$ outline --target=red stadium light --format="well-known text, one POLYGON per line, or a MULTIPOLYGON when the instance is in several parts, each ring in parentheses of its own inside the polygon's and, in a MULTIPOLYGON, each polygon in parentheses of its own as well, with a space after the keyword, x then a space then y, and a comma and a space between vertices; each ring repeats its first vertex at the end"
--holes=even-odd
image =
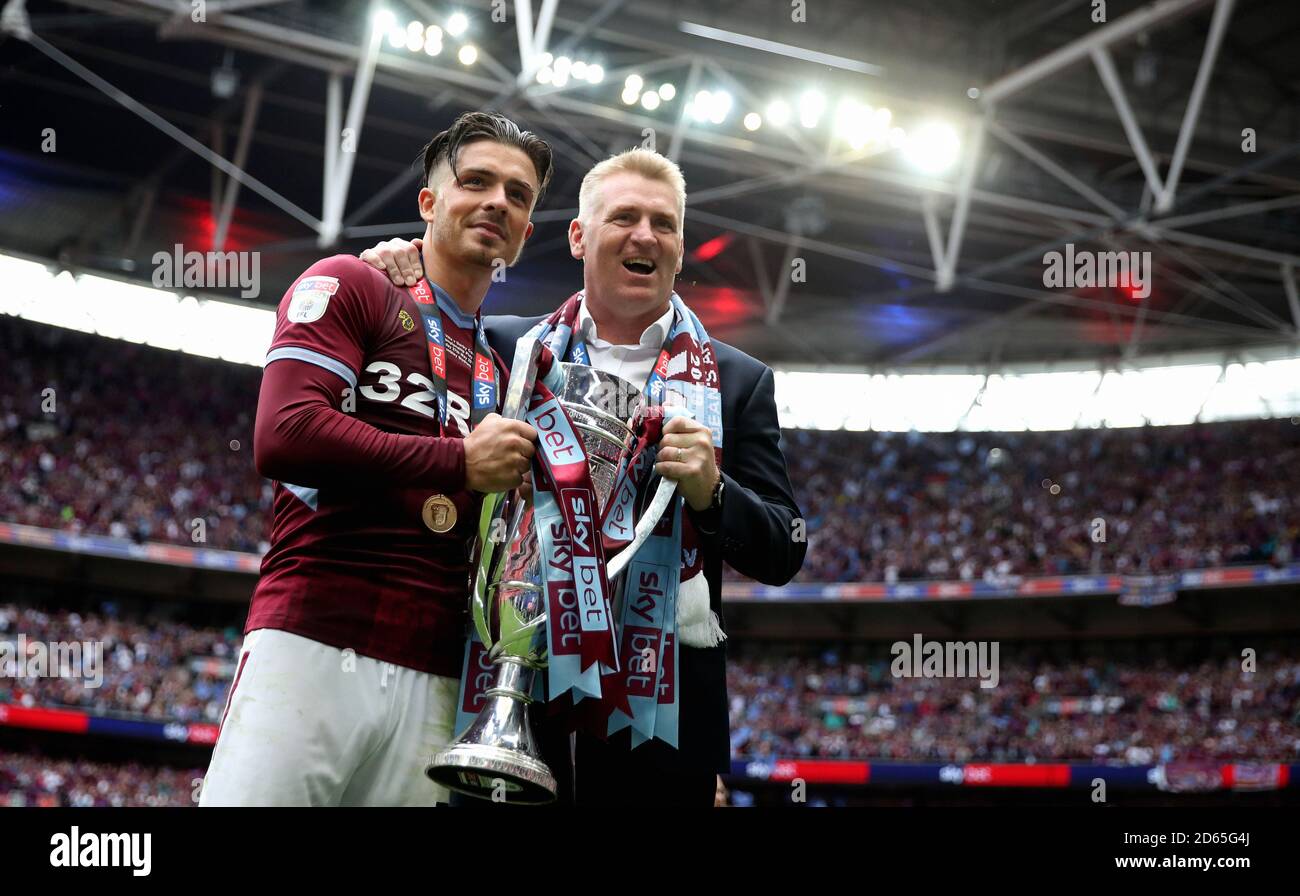
POLYGON ((761 300, 749 291, 743 291, 730 287, 716 287, 691 284, 679 286, 679 290, 707 327, 726 327, 741 323, 755 316, 761 306, 761 300))
POLYGON ((1124 298, 1130 302, 1139 304, 1142 300, 1142 289, 1133 284, 1131 277, 1126 273, 1122 273, 1120 278, 1118 287, 1119 291, 1124 298))
POLYGON ((700 262, 709 262, 726 250, 734 240, 736 235, 731 232, 726 232, 703 243, 692 254, 692 260, 700 262))

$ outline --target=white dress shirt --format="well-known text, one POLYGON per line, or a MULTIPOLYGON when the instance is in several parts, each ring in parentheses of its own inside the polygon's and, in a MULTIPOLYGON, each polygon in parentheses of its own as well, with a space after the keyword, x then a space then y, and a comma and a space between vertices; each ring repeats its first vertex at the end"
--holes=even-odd
POLYGON ((646 383, 673 320, 673 311, 671 304, 665 314, 648 326, 643 332, 638 345, 616 345, 599 338, 595 321, 590 315, 585 296, 580 303, 577 325, 578 333, 586 344, 592 366, 598 369, 622 378, 640 388, 646 383))

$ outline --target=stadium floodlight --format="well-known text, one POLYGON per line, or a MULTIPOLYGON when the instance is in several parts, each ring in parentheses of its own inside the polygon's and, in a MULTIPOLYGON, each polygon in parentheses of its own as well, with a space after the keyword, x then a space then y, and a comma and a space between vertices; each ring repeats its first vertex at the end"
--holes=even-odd
POLYGON ((551 83, 554 77, 554 72, 549 66, 543 65, 538 71, 536 77, 538 82, 542 84, 547 84, 551 83))
POLYGON ((690 115, 697 121, 702 122, 707 121, 710 116, 712 105, 712 95, 710 91, 706 90, 699 90, 695 96, 690 107, 690 115))
POLYGON ((661 102, 658 93, 651 91, 647 91, 641 98, 641 104, 647 111, 652 111, 658 108, 661 102))
POLYGON ((807 90, 800 96, 799 109, 800 122, 804 128, 813 128, 817 126, 826 107, 826 98, 819 90, 807 90))
POLYGON ((477 50, 472 44, 466 44, 460 48, 458 55, 459 61, 465 66, 473 65, 477 59, 477 50))
POLYGON ((397 18, 391 9, 383 8, 376 11, 373 16, 372 21, 375 28, 386 33, 391 31, 397 25, 397 18))
POLYGON ((743 124, 746 129, 750 131, 756 131, 762 126, 762 118, 757 112, 750 112, 743 118, 743 124))
POLYGON ((946 123, 938 122, 929 122, 924 124, 909 136, 904 148, 908 162, 921 171, 928 174, 940 174, 950 169, 957 161, 960 149, 960 141, 954 128, 946 123))
POLYGON ((851 145, 855 149, 859 149, 865 144, 866 128, 865 120, 869 114, 870 110, 851 98, 844 98, 837 104, 833 126, 835 135, 851 145))
POLYGON ((468 24, 468 19, 463 13, 457 12, 450 16, 446 24, 446 31, 453 36, 458 36, 466 31, 468 24))
POLYGON ((553 67, 557 74, 563 74, 567 77, 571 71, 574 62, 567 56, 560 56, 554 60, 553 67))
POLYGON ((891 148, 898 149, 904 147, 907 141, 907 135, 904 129, 900 127, 892 127, 889 132, 888 141, 891 148))
POLYGON ((838 105, 835 122, 835 133, 855 150, 860 150, 870 144, 884 144, 888 142, 890 134, 889 124, 892 116, 891 110, 885 108, 873 109, 870 105, 862 104, 847 98, 838 105))
POLYGON ((862 115, 864 111, 869 112, 870 108, 849 97, 845 97, 837 104, 835 122, 837 132, 842 129, 855 119, 862 115))
POLYGON ((554 60, 553 55, 549 52, 543 52, 538 59, 538 64, 542 66, 551 66, 554 60))
POLYGON ((418 52, 424 48, 424 39, 425 27, 423 23, 415 20, 408 23, 404 37, 404 45, 410 52, 418 52))
POLYGON ((627 105, 634 105, 638 102, 640 94, 638 89, 629 88, 625 88, 621 96, 623 102, 627 105))
POLYGON ((441 53, 443 46, 440 40, 427 42, 424 47, 424 52, 429 56, 433 57, 437 56, 441 53))
POLYGON ((688 113, 695 121, 718 124, 722 123, 730 111, 733 102, 730 94, 724 91, 718 91, 700 90, 688 107, 688 113))
POLYGON ((662 83, 658 89, 658 93, 661 99, 666 102, 673 100, 677 92, 674 84, 670 83, 662 83))
POLYGON ((791 110, 789 104, 782 100, 778 99, 771 102, 768 106, 766 112, 766 117, 769 122, 778 127, 788 124, 791 116, 791 110))
POLYGON ((556 70, 553 77, 552 84, 558 88, 564 87, 568 83, 569 77, 569 71, 567 70, 562 71, 556 70))
POLYGON ((587 68, 586 80, 592 84, 598 84, 602 82, 604 78, 604 70, 602 66, 598 64, 590 64, 587 68))
POLYGON ((636 91, 639 93, 644 83, 643 79, 638 74, 629 74, 625 80, 625 89, 629 91, 636 91))
POLYGON ((587 62, 580 60, 575 60, 572 65, 570 72, 571 76, 576 80, 586 80, 587 72, 587 62))
POLYGON ((713 93, 709 118, 712 123, 716 124, 720 124, 725 120, 731 109, 733 101, 729 93, 722 91, 718 91, 713 93))
POLYGON ((394 25, 388 31, 388 39, 391 46, 396 49, 401 49, 406 45, 407 33, 404 29, 399 26, 394 25))

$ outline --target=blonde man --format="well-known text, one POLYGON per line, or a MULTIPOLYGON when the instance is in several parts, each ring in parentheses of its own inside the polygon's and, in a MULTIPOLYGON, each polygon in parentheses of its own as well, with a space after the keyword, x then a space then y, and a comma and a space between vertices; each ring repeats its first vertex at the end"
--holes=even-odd
MULTIPOLYGON (((682 330, 700 322, 673 290, 684 256, 685 181, 677 164, 653 151, 635 148, 599 163, 584 177, 579 193, 579 215, 569 223, 570 254, 583 263, 583 288, 550 315, 535 318, 487 317, 485 324, 491 344, 506 357, 520 336, 542 323, 569 325, 572 333, 559 350, 631 382, 685 394, 716 393, 693 418, 675 417, 664 429, 656 471, 678 482, 684 530, 677 621, 678 656, 675 685, 679 702, 678 749, 654 739, 632 750, 627 728, 604 740, 579 733, 568 750, 551 748, 546 758, 553 768, 573 756, 572 796, 579 805, 713 805, 718 774, 731 772, 721 584, 722 563, 760 582, 779 586, 790 580, 801 566, 807 546, 794 536, 799 515, 781 448, 772 372, 766 365, 696 328, 695 341, 679 342, 682 330), (699 350, 678 351, 686 343, 699 350)), ((360 256, 400 284, 419 278, 419 245, 392 239, 360 256)))

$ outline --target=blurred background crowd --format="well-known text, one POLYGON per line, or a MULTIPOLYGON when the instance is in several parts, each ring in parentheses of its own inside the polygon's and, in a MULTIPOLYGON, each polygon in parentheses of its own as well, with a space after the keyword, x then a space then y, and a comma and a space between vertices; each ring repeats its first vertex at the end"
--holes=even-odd
MULTIPOLYGON (((1296 555, 1300 526, 1300 428, 1286 419, 1166 427, 1010 433, 875 433, 787 430, 782 437, 791 476, 807 526, 809 552, 798 582, 892 582, 919 579, 988 579, 1024 575, 1163 572, 1237 564, 1284 563, 1296 555), (1105 521, 1105 541, 1094 540, 1093 520, 1105 521)), ((9 473, 0 483, 0 519, 79 533, 258 552, 266 550, 271 487, 253 471, 251 437, 260 370, 14 321, 0 331, 0 349, 10 360, 10 375, 0 387, 0 462, 9 473)))

